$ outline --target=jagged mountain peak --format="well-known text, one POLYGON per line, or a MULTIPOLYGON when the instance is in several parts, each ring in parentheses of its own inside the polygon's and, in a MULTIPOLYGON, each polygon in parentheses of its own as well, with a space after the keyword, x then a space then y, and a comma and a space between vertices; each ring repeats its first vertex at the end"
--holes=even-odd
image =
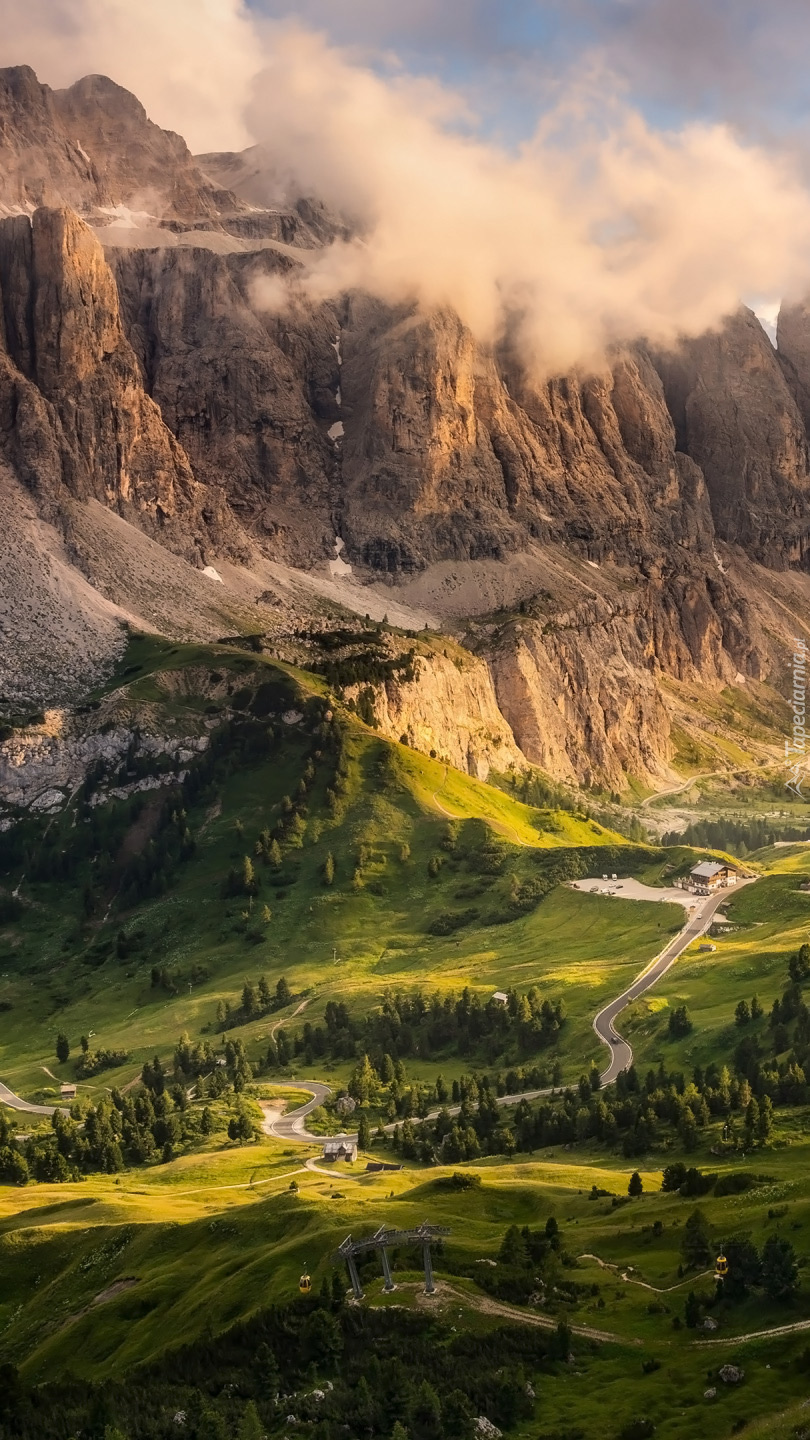
MULTIPOLYGON (((488 666, 500 707, 528 759, 564 776, 621 787, 629 774, 660 775, 670 755, 669 714, 659 681, 719 687, 740 675, 757 680, 779 670, 773 614, 755 566, 807 568, 810 542, 806 380, 810 319, 784 314, 784 353, 774 351, 753 315, 743 309, 718 330, 665 354, 630 346, 601 374, 532 382, 506 350, 483 347, 451 311, 391 307, 356 292, 332 304, 297 303, 278 314, 257 308, 256 289, 295 270, 302 249, 329 242, 340 226, 317 202, 277 194, 284 165, 261 149, 193 157, 182 139, 152 123, 138 99, 106 76, 87 76, 66 90, 52 91, 24 67, 0 72, 0 201, 21 213, 0 224, 0 451, 50 519, 80 535, 76 506, 103 505, 198 567, 247 553, 311 571, 362 615, 369 586, 406 587, 438 575, 430 610, 458 628, 470 613, 485 617, 470 643, 488 666), (517 625, 485 620, 519 598, 535 606, 517 625), (517 591, 508 576, 518 556, 523 569, 517 591), (150 224, 131 212, 147 196, 150 224), (482 565, 488 567, 485 591, 475 592, 482 565)), ((389 696, 379 714, 401 714, 389 696)))

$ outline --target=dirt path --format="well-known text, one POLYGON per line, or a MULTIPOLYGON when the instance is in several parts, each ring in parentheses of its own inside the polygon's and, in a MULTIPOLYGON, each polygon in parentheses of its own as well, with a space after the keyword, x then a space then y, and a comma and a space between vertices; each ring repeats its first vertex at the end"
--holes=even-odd
POLYGON ((633 1284, 657 1294, 668 1294, 687 1285, 693 1285, 696 1281, 713 1275, 714 1271, 710 1269, 680 1280, 676 1284, 666 1287, 657 1287, 631 1275, 628 1270, 624 1270, 618 1265, 611 1262, 606 1262, 594 1254, 587 1252, 578 1256, 578 1260, 593 1260, 602 1269, 615 1274, 624 1283, 633 1284))
POLYGON ((704 779, 713 778, 726 773, 720 770, 713 772, 703 772, 691 777, 677 786, 662 790, 647 797, 641 802, 640 808, 644 808, 661 799, 682 793, 693 785, 704 779))
POLYGON ((319 1165, 316 1158, 310 1158, 305 1163, 305 1168, 311 1172, 326 1176, 333 1181, 339 1180, 341 1183, 345 1180, 352 1182, 357 1182, 361 1176, 351 1174, 344 1171, 336 1171, 334 1167, 330 1168, 319 1165))
POLYGON ((810 1318, 779 1327, 751 1332, 740 1335, 730 1335, 722 1339, 700 1340, 691 1343, 702 1346, 728 1346, 761 1339, 770 1339, 799 1332, 810 1330, 810 1318))
POLYGON ((301 1001, 292 1014, 284 1019, 280 1019, 275 1022, 271 1028, 270 1032, 270 1038, 274 1039, 276 1033, 282 1026, 298 1016, 306 1007, 312 997, 308 997, 301 1001))
MULTIPOLYGON (((556 1318, 531 1312, 484 1295, 475 1295, 456 1289, 445 1281, 437 1280, 434 1296, 422 1295, 417 1303, 425 1307, 449 1301, 464 1305, 481 1313, 548 1330, 556 1330, 559 1322, 556 1318)), ((622 1336, 585 1325, 569 1325, 572 1334, 600 1343, 640 1346, 645 1342, 639 1339, 622 1336)), ((397 1285, 398 1290, 421 1290, 424 1282, 407 1282, 397 1285)))
POLYGON ((431 798, 437 809, 447 818, 451 820, 457 820, 459 817, 446 809, 438 798, 438 791, 443 788, 447 777, 447 766, 444 766, 441 784, 437 788, 432 794, 431 798))

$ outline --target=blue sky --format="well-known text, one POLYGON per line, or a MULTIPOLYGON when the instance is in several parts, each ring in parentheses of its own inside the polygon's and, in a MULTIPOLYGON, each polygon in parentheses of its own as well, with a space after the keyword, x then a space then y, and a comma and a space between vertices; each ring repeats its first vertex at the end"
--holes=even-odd
POLYGON ((750 138, 803 143, 810 93, 807 59, 810 48, 810 4, 805 0, 605 0, 448 0, 299 0, 293 8, 283 0, 250 0, 254 11, 275 17, 290 16, 324 31, 334 43, 359 47, 367 56, 393 54, 408 71, 435 75, 470 92, 492 128, 513 139, 530 132, 550 93, 568 75, 590 70, 607 75, 654 123, 673 127, 695 118, 726 120, 750 138))

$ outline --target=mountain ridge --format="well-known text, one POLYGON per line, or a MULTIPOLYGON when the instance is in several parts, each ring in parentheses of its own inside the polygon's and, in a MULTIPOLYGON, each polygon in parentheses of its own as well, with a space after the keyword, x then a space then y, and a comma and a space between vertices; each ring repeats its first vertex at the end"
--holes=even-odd
MULTIPOLYGON (((306 661, 303 632, 315 614, 378 611, 381 595, 406 606, 423 579, 434 600, 420 609, 468 646, 488 673, 487 689, 524 759, 565 780, 623 791, 633 777, 655 786, 672 776, 673 686, 783 685, 792 632, 808 626, 810 521, 807 429, 810 321, 800 307, 784 311, 776 352, 750 311, 741 310, 718 331, 664 355, 639 344, 615 355, 602 374, 533 382, 508 344, 483 349, 453 313, 387 306, 356 292, 322 305, 299 299, 282 312, 262 308, 262 285, 294 276, 307 249, 333 238, 337 224, 306 197, 261 211, 262 155, 192 157, 181 139, 152 125, 136 98, 101 76, 56 93, 23 67, 0 73, 1 144, 15 160, 0 201, 23 212, 0 221, 0 450, 47 520, 70 539, 72 558, 92 585, 101 568, 82 507, 100 503, 210 579, 237 628, 306 661), (159 164, 165 192, 153 215, 133 207, 159 164), (477 596, 471 577, 489 565, 489 597, 477 596), (241 565, 235 591, 216 566, 241 565), (793 575, 780 601, 774 599, 775 576, 793 575), (302 576, 292 599, 284 567, 302 576), (469 600, 454 612, 453 589, 469 600)), ((389 685, 372 687, 376 722, 391 731, 408 714, 425 734, 449 732, 389 685)), ((175 566, 171 583, 180 629, 214 639, 191 577, 175 566)), ((123 557, 104 573, 105 599, 139 619, 121 576, 132 568, 123 557)), ((470 704, 436 675, 435 709, 470 704)), ((172 604, 161 602, 145 609, 172 633, 172 604)))

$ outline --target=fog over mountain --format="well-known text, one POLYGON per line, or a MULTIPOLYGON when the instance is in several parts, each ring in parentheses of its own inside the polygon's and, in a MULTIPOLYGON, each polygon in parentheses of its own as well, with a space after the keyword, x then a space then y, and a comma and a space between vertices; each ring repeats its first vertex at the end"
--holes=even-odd
MULTIPOLYGON (((181 132, 197 151, 223 151, 257 140, 266 149, 266 164, 304 192, 316 194, 353 222, 355 233, 318 256, 295 281, 310 297, 332 297, 359 284, 385 302, 452 307, 480 340, 491 343, 507 334, 539 377, 577 366, 599 368, 612 344, 640 337, 666 344, 716 325, 742 301, 764 305, 785 294, 798 299, 810 280, 810 202, 797 159, 783 149, 743 139, 722 119, 654 122, 628 96, 610 56, 587 48, 570 64, 564 88, 548 89, 522 143, 507 146, 488 131, 484 96, 399 68, 392 56, 339 48, 322 33, 229 0, 205 5, 147 3, 135 12, 103 0, 38 0, 24 11, 9 5, 4 34, 6 58, 31 63, 49 84, 68 84, 87 71, 106 72, 139 94, 152 118, 181 132)), ((271 286, 264 303, 284 304, 284 295, 271 286)))

